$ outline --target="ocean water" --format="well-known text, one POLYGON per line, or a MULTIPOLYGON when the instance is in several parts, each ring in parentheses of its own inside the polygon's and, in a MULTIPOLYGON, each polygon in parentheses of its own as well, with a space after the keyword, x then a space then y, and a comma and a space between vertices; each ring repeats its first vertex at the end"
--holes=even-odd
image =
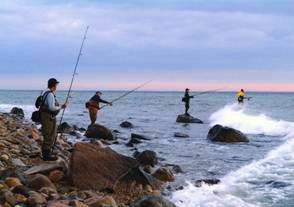
MULTIPOLYGON (((180 165, 184 172, 177 175, 177 181, 171 185, 166 196, 180 207, 231 207, 240 206, 245 207, 258 206, 263 207, 272 206, 277 207, 294 206, 294 93, 248 93, 254 98, 242 106, 237 105, 234 99, 235 94, 227 92, 213 93, 202 95, 195 93, 195 97, 191 102, 191 109, 190 114, 205 121, 204 125, 192 124, 179 124, 175 122, 177 115, 183 113, 184 107, 181 101, 183 93, 175 92, 136 92, 113 104, 113 107, 106 107, 98 113, 98 122, 112 129, 116 129, 121 132, 118 136, 119 145, 111 146, 116 150, 130 156, 134 151, 130 148, 125 147, 131 133, 143 134, 150 137, 150 141, 137 145, 138 150, 152 149, 158 153, 162 163, 180 165), (250 139, 250 143, 240 144, 228 144, 212 143, 206 139, 208 130, 215 124, 220 124, 238 129, 245 133, 250 139), (217 178, 221 180, 220 184, 212 186, 203 185, 199 188, 192 185, 197 179, 217 178), (136 126, 132 129, 123 129, 118 126, 124 120, 130 121, 136 126), (190 138, 174 138, 174 132, 189 134, 190 138), (173 190, 179 186, 184 186, 183 190, 173 190)), ((34 108, 34 101, 41 91, 0 91, 0 111, 7 112, 14 106, 22 107, 28 120, 34 108)), ((72 93, 69 107, 66 111, 64 121, 86 128, 90 122, 84 104, 94 93, 77 91, 72 93)), ((119 96, 124 92, 117 91, 104 91, 103 99, 111 100, 119 96)), ((61 103, 65 99, 66 92, 59 92, 57 96, 61 103)))

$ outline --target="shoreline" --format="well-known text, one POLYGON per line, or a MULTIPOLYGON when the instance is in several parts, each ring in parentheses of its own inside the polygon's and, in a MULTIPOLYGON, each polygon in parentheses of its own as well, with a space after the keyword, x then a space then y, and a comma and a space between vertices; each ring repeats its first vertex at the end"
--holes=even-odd
POLYGON ((144 167, 136 158, 123 156, 102 143, 109 144, 109 141, 101 141, 93 139, 89 142, 78 142, 78 144, 73 145, 65 139, 61 137, 58 138, 56 152, 59 158, 57 162, 44 162, 41 158, 41 154, 40 145, 42 141, 42 137, 39 131, 35 125, 19 116, 6 113, 0 113, 0 147, 1 151, 0 162, 0 204, 7 206, 23 205, 34 206, 50 206, 52 207, 60 205, 67 206, 98 206, 97 203, 113 206, 128 206, 132 204, 134 206, 139 206, 140 201, 133 203, 139 199, 158 199, 162 202, 168 202, 161 196, 164 184, 169 179, 175 179, 173 173, 170 169, 158 166, 157 163, 152 167, 145 163, 144 167), (115 178, 115 188, 111 189, 106 188, 101 190, 78 188, 80 182, 88 182, 90 178, 95 178, 98 174, 96 173, 100 173, 98 179, 93 179, 93 182, 105 179, 106 183, 108 182, 108 176, 115 178), (110 159, 105 162, 108 169, 89 172, 97 165, 104 162, 99 155, 101 151, 105 159, 110 159), (112 163, 117 159, 121 159, 124 167, 126 162, 132 162, 131 166, 125 171, 118 168, 119 164, 115 165, 112 163), (89 161, 85 167, 89 166, 88 171, 84 169, 79 159, 85 155, 89 161), (95 147, 95 153, 89 154, 87 149, 95 147), (94 154, 98 156, 92 158, 92 163, 90 156, 94 154), (89 177, 86 176, 87 173, 92 175, 89 177), (154 184, 160 183, 159 187, 154 184), (118 158, 112 159, 113 156, 118 158), (73 202, 78 204, 72 205, 73 202), (82 173, 82 177, 78 176, 82 173))

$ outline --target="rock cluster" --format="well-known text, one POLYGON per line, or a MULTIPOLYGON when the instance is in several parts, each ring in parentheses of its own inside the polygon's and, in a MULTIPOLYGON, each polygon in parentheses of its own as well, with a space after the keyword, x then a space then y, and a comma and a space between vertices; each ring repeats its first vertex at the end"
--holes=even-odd
MULTIPOLYGON (((56 162, 43 162, 41 158, 40 148, 42 139, 38 129, 32 124, 27 122, 17 115, 5 114, 0 114, 0 206, 10 207, 15 206, 29 206, 66 207, 70 206, 81 207, 94 207, 98 206, 119 207, 123 207, 132 205, 137 206, 143 206, 149 202, 155 207, 164 206, 175 206, 160 196, 161 189, 163 182, 170 182, 174 180, 173 172, 169 168, 161 167, 152 169, 157 163, 156 153, 150 151, 139 153, 137 158, 128 157, 120 154, 114 151, 110 148, 106 148, 98 141, 94 141, 90 143, 81 142, 73 146, 62 137, 58 136, 57 145, 55 150, 59 158, 56 162), (149 167, 151 169, 149 173, 144 170, 149 167)), ((64 133, 72 133, 72 126, 64 124, 58 129, 64 133)))

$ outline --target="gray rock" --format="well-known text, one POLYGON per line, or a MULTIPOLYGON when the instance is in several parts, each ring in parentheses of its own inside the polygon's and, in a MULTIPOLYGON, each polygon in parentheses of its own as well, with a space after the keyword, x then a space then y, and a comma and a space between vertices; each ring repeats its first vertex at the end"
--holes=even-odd
POLYGON ((146 196, 138 200, 132 204, 131 203, 131 207, 176 207, 176 205, 162 197, 163 196, 159 196, 149 195, 150 196, 146 196))
POLYGON ((199 119, 192 116, 187 115, 183 114, 182 115, 178 115, 176 122, 181 123, 192 123, 203 124, 203 121, 199 119))

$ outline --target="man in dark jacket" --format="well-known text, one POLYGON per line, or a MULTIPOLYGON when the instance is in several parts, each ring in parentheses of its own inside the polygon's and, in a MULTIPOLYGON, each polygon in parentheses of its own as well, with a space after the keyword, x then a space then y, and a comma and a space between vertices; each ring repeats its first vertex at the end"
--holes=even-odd
POLYGON ((104 100, 102 99, 101 98, 102 92, 98 91, 97 91, 95 95, 90 99, 88 107, 90 119, 91 121, 91 125, 95 124, 95 123, 97 119, 97 114, 100 108, 99 105, 99 103, 104 103, 109 105, 112 106, 112 103, 104 100))
POLYGON ((194 98, 194 96, 190 96, 189 94, 189 90, 188 87, 185 91, 185 94, 182 100, 185 104, 185 114, 186 116, 190 116, 188 112, 188 111, 190 107, 190 99, 193 98, 194 98))

